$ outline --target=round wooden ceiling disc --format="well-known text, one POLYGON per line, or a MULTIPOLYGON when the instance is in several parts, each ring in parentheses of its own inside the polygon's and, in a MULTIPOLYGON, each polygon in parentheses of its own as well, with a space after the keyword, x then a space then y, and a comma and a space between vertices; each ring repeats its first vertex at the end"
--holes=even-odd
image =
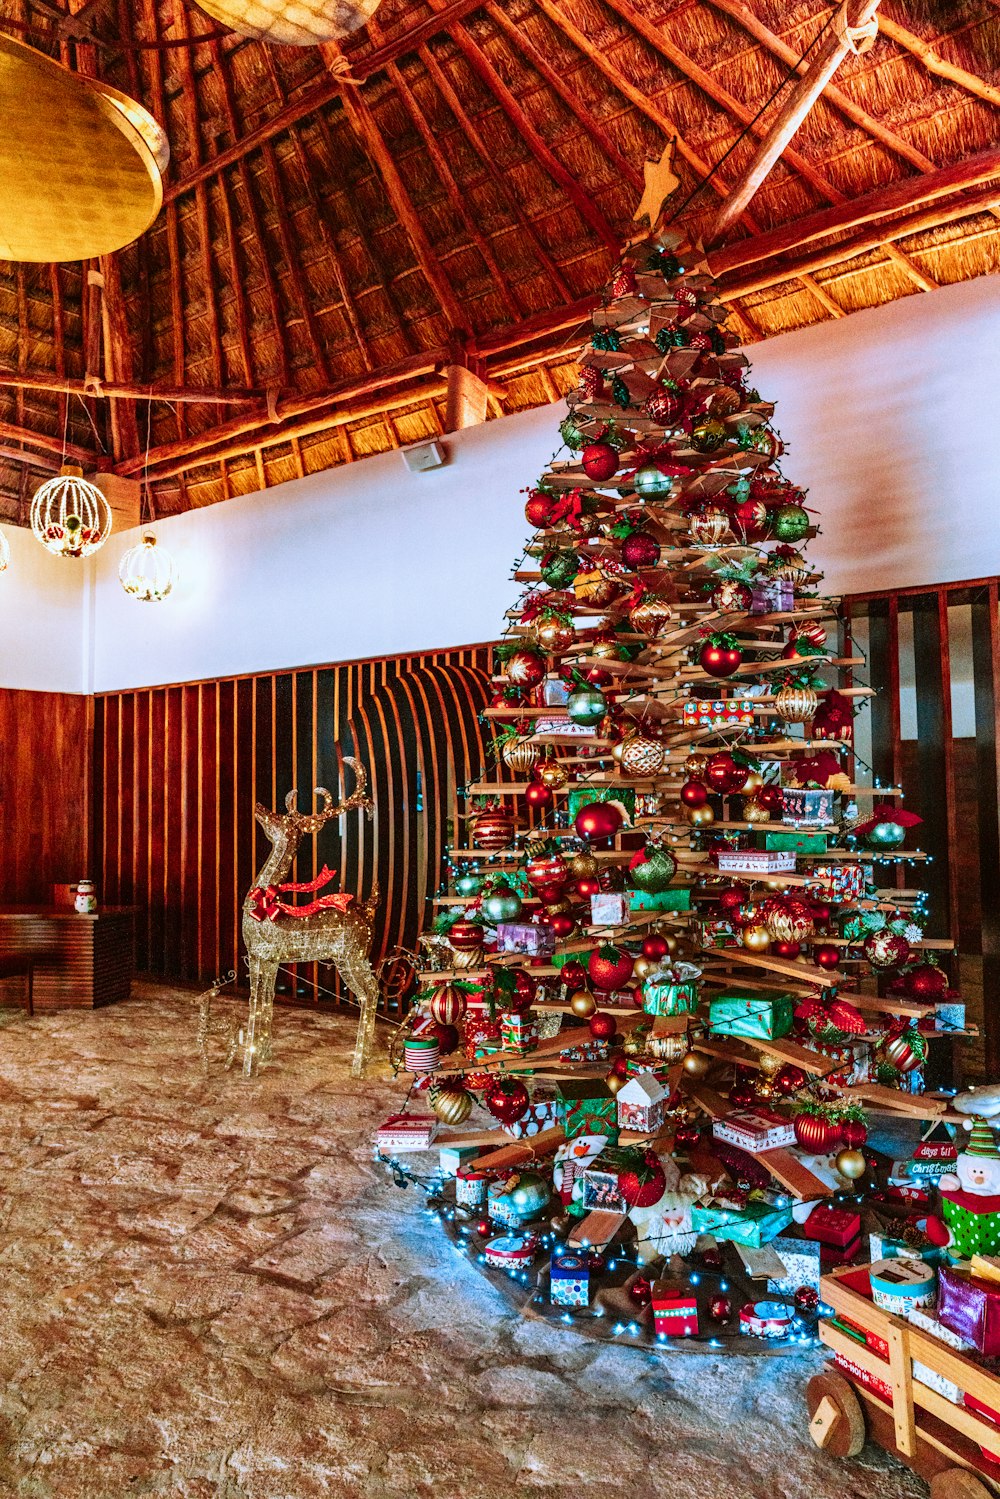
POLYGON ((310 46, 343 38, 363 26, 375 12, 381 0, 198 0, 199 8, 215 20, 242 35, 274 44, 310 46))
POLYGON ((162 203, 162 169, 169 155, 163 131, 139 104, 100 82, 76 74, 11 37, 0 35, 0 116, 5 124, 0 136, 0 258, 12 261, 50 262, 77 261, 110 253, 132 242, 154 222, 162 203))

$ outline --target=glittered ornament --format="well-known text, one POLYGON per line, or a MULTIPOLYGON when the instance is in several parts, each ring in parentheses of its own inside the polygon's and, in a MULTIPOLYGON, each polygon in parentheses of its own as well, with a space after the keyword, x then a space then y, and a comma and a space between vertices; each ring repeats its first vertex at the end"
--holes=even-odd
POLYGON ((722 613, 747 613, 753 602, 753 593, 749 584, 728 578, 715 585, 710 596, 710 601, 714 609, 722 613))
POLYGON ((530 772, 539 758, 539 747, 526 737, 516 736, 504 740, 501 749, 501 756, 505 764, 512 770, 519 774, 526 774, 530 772))
POLYGON ((554 550, 545 553, 541 559, 540 572, 543 581, 553 590, 562 590, 571 586, 580 570, 579 558, 575 550, 554 550))
POLYGON ((521 648, 514 651, 507 660, 505 670, 507 680, 513 685, 530 688, 538 685, 546 677, 547 667, 544 657, 536 651, 525 648, 521 648))
POLYGON ((677 393, 661 387, 651 392, 644 402, 644 412, 652 420, 664 426, 672 422, 679 414, 682 406, 677 393))
POLYGON ((691 515, 688 526, 691 539, 699 545, 708 546, 718 545, 730 536, 730 518, 728 512, 719 507, 710 506, 691 515))
POLYGON ((589 976, 595 987, 612 992, 627 983, 633 972, 633 956, 626 951, 608 944, 591 953, 587 964, 589 976))
POLYGON ((450 926, 447 933, 449 944, 458 952, 472 952, 481 948, 484 939, 482 925, 461 918, 450 926))
POLYGON ((473 1100, 468 1091, 456 1082, 443 1083, 431 1082, 428 1095, 431 1107, 436 1116, 444 1123, 452 1126, 461 1124, 468 1118, 472 1110, 473 1100))
POLYGON ((515 1123, 527 1113, 530 1101, 527 1089, 520 1080, 506 1076, 493 1078, 489 1084, 483 1091, 483 1100, 489 1112, 503 1124, 515 1123))
POLYGON ((603 1011, 598 1011, 589 1017, 589 1028, 591 1035, 600 1040, 609 1041, 615 1036, 617 1028, 615 1016, 603 1011))
POLYGON ((640 732, 629 736, 622 744, 620 763, 623 774, 640 778, 654 777, 662 770, 666 752, 663 743, 640 732))
POLYGON ((643 1152, 637 1151, 623 1152, 624 1162, 618 1166, 617 1179, 618 1191, 629 1208, 643 1208, 652 1206, 658 1202, 666 1189, 666 1175, 654 1151, 643 1152))
POLYGON ((646 498, 653 498, 670 494, 675 482, 674 476, 662 473, 658 466, 654 464, 646 464, 638 468, 633 479, 633 484, 637 494, 646 498))
POLYGON ((691 438, 693 446, 702 453, 711 453, 716 451, 725 443, 727 436, 727 429, 722 421, 711 418, 697 424, 692 431, 691 438))
POLYGON ((624 565, 632 571, 655 567, 660 558, 661 550, 659 541, 651 532, 639 530, 623 540, 621 547, 621 558, 624 565))
POLYGON ((487 851, 495 851, 509 846, 513 841, 515 833, 515 821, 509 812, 501 808, 495 808, 480 813, 472 821, 472 840, 477 847, 487 851))
POLYGON ((807 512, 801 505, 789 504, 780 507, 774 515, 771 529, 774 536, 781 541, 791 543, 797 542, 806 536, 810 528, 810 520, 807 512))
POLYGON ((619 468, 619 457, 615 448, 605 441, 598 441, 590 444, 583 449, 581 456, 582 465, 588 477, 596 483, 603 483, 612 478, 619 468))
POLYGON ((901 966, 907 959, 909 952, 909 943, 905 937, 892 931, 891 927, 887 926, 870 934, 864 939, 863 948, 865 957, 872 967, 878 969, 888 969, 901 966))
POLYGON ((428 1010, 434 1021, 443 1025, 456 1025, 466 1013, 467 1001, 465 993, 452 984, 445 983, 435 987, 428 1003, 428 1010))
POLYGON ((787 723, 806 723, 815 715, 819 700, 815 689, 810 686, 787 684, 779 689, 774 698, 774 708, 777 716, 787 723))
POLYGON ((819 1292, 816 1287, 809 1285, 804 1285, 797 1288, 793 1294, 793 1303, 797 1312, 801 1314, 811 1314, 817 1310, 819 1303, 819 1292))
POLYGON ((629 622, 635 632, 649 639, 655 639, 664 633, 674 616, 669 604, 660 597, 650 596, 632 608, 629 613, 629 622))
POLYGON ((637 851, 630 861, 628 868, 628 877, 633 887, 647 894, 660 894, 669 887, 676 873, 678 860, 660 843, 649 843, 645 848, 637 851))

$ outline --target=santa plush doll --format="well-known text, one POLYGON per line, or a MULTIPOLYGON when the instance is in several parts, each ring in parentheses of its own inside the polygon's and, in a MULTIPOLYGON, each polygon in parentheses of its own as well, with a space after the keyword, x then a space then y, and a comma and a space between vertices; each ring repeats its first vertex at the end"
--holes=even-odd
POLYGON ((1000 1252, 1000 1157, 991 1128, 985 1119, 978 1117, 972 1121, 969 1142, 955 1161, 955 1172, 942 1176, 939 1185, 942 1219, 928 1218, 926 1232, 932 1242, 945 1247, 952 1258, 971 1258, 973 1254, 996 1255, 1000 1252))

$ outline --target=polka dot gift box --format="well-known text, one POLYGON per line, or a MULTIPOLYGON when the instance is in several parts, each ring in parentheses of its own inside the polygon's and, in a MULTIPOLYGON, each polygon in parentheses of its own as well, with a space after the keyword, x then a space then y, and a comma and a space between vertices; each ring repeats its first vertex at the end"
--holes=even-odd
POLYGON ((975 1118, 968 1143, 956 1159, 954 1173, 940 1177, 939 1186, 943 1221, 928 1219, 927 1233, 933 1242, 946 1245, 949 1258, 971 1259, 974 1254, 993 1255, 1000 1253, 1000 1157, 991 1128, 985 1119, 975 1118))

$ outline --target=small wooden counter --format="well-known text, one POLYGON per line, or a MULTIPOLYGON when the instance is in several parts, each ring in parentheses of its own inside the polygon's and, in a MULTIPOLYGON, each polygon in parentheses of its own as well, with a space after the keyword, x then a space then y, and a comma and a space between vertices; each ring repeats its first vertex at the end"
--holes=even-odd
POLYGON ((134 907, 106 907, 89 916, 54 907, 30 906, 0 907, 0 959, 30 957, 34 967, 33 998, 35 1012, 67 1008, 97 1008, 129 998, 134 962, 134 907))

